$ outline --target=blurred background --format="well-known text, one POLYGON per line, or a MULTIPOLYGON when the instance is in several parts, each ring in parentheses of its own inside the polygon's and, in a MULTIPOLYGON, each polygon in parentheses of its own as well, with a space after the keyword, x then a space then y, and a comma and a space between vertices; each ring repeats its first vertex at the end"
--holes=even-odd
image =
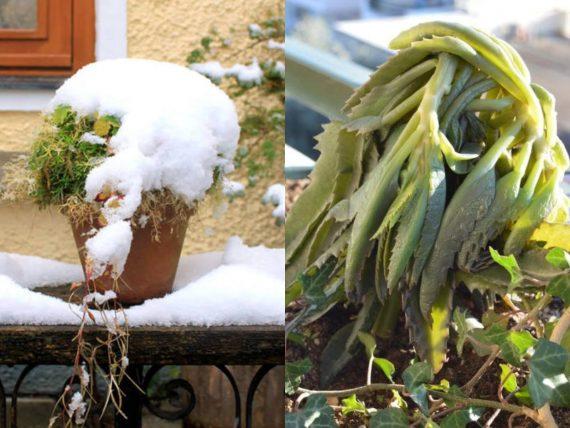
MULTIPOLYGON (((363 0, 354 1, 333 0, 286 0, 286 64, 287 70, 286 93, 286 174, 288 179, 297 179, 305 177, 319 153, 314 150, 314 136, 321 131, 321 125, 338 114, 343 102, 353 89, 364 82, 371 71, 393 54, 388 47, 390 40, 403 30, 421 22, 436 20, 460 22, 491 32, 513 44, 520 53, 530 69, 533 81, 543 85, 556 96, 557 102, 559 136, 569 149, 570 145, 570 78, 570 2, 566 0, 363 0)), ((289 182, 289 194, 299 187, 298 183, 289 182)))

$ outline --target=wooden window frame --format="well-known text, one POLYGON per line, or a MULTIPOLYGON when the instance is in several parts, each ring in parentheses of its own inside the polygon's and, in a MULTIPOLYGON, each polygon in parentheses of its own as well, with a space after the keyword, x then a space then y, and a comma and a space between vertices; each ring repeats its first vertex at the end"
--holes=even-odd
POLYGON ((95 60, 95 0, 37 0, 37 25, 35 29, 0 29, 0 76, 69 76, 83 66, 95 60))

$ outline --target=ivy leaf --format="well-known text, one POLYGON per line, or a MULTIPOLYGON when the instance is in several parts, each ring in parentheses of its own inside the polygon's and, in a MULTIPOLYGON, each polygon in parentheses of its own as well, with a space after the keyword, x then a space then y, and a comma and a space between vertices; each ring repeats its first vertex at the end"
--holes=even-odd
POLYGON ((570 275, 564 274, 565 275, 560 275, 552 279, 548 285, 546 291, 553 296, 560 297, 564 302, 566 306, 570 305, 570 275))
POLYGON ((515 398, 522 404, 528 406, 532 406, 533 404, 528 386, 529 385, 525 385, 518 391, 514 394, 515 398))
POLYGON ((519 365, 527 352, 536 342, 536 340, 528 331, 525 330, 521 331, 509 331, 504 340, 500 343, 495 343, 500 346, 502 359, 513 365, 519 365))
POLYGON ((457 353, 460 357, 463 350, 464 344, 469 332, 476 328, 482 328, 483 326, 479 321, 472 317, 467 318, 467 311, 463 311, 458 308, 454 311, 453 318, 453 324, 458 336, 456 342, 456 347, 457 353))
POLYGON ((501 371, 500 380, 503 389, 510 393, 516 390, 518 387, 517 379, 515 373, 511 369, 509 365, 505 364, 500 364, 501 371))
POLYGON ((366 414, 366 408, 365 404, 361 401, 357 399, 355 394, 342 400, 342 407, 341 411, 343 415, 347 415, 351 413, 361 413, 366 414))
POLYGON ((570 266, 570 254, 561 248, 557 247, 550 250, 546 255, 546 259, 551 265, 560 269, 568 269, 570 266))
POLYGON ((285 416, 285 428, 327 428, 336 427, 337 425, 334 419, 334 411, 327 403, 326 398, 322 395, 316 394, 308 397, 304 408, 297 412, 293 413, 287 413, 285 416))
POLYGON ((429 382, 433 379, 433 371, 431 365, 426 362, 419 362, 410 366, 403 372, 402 377, 405 385, 409 392, 412 399, 420 408, 425 415, 428 411, 427 390, 424 383, 429 382))
POLYGON ((494 261, 505 269, 509 273, 511 280, 511 284, 515 284, 519 283, 522 279, 522 275, 518 263, 515 258, 513 254, 506 256, 501 254, 497 251, 491 247, 489 247, 490 254, 494 261))
POLYGON ((305 359, 294 362, 287 362, 285 369, 285 393, 289 395, 294 394, 301 382, 303 376, 310 370, 312 366, 311 362, 309 358, 305 358, 305 359))
POLYGON ((363 331, 359 331, 357 334, 358 338, 360 341, 365 347, 368 358, 371 358, 374 354, 374 352, 376 348, 377 347, 375 338, 371 335, 370 334, 363 331))
POLYGON ((483 413, 484 409, 469 407, 469 408, 458 410, 446 416, 440 423, 440 428, 464 428, 470 423, 478 421, 483 413))
POLYGON ((395 372, 395 367, 393 363, 387 359, 383 358, 374 358, 374 364, 383 372, 387 379, 391 382, 393 382, 393 376, 395 372))
POLYGON ((408 418, 406 414, 403 410, 396 408, 388 408, 380 410, 375 414, 374 414, 370 420, 369 425, 370 428, 409 428, 409 423, 408 418))
POLYGON ((564 372, 565 367, 569 357, 569 353, 562 346, 544 339, 540 339, 529 362, 530 372, 528 383, 529 391, 534 404, 537 408, 552 400, 560 400, 564 401, 564 397, 560 397, 562 389, 567 389, 568 383, 568 379, 564 372))

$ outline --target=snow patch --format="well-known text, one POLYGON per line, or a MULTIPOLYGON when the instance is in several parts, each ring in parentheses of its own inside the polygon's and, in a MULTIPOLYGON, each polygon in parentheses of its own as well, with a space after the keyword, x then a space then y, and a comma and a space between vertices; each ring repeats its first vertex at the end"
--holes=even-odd
MULTIPOLYGON (((248 248, 238 237, 229 239, 224 251, 193 255, 181 258, 172 293, 162 298, 148 300, 140 305, 127 308, 124 314, 131 326, 152 325, 170 326, 177 325, 253 325, 284 324, 284 262, 285 254, 283 249, 269 249, 261 246, 248 248)), ((35 292, 30 289, 37 285, 29 277, 27 286, 22 286, 7 276, 10 270, 0 268, 0 324, 47 325, 79 324, 81 320, 81 307, 51 296, 35 292)), ((43 259, 44 272, 36 273, 35 277, 53 283, 57 280, 66 283, 77 279, 73 270, 69 271, 70 276, 65 278, 55 270, 61 263, 43 259)), ((117 325, 123 321, 122 316, 109 312, 93 311, 97 324, 105 325, 110 331, 116 331, 117 325)), ((27 269, 24 262, 21 267, 27 269)))
POLYGON ((118 221, 120 222, 110 224, 100 229, 96 235, 88 239, 85 244, 88 253, 92 263, 91 279, 95 279, 104 273, 108 265, 113 266, 113 274, 116 278, 123 272, 133 236, 129 221, 118 221))
POLYGON ((232 198, 237 197, 241 197, 245 195, 245 185, 239 182, 230 180, 224 179, 223 184, 223 188, 222 190, 225 196, 232 198))
POLYGON ((265 204, 270 203, 276 207, 272 212, 272 216, 276 218, 279 223, 283 223, 285 220, 285 185, 278 183, 270 186, 263 197, 261 201, 265 204))
POLYGON ((56 285, 81 281, 85 278, 81 266, 42 258, 34 256, 6 253, 0 253, 0 275, 5 275, 11 278, 22 287, 32 289, 36 287, 56 285))
POLYGON ((269 39, 267 43, 267 45, 268 49, 283 50, 285 49, 285 43, 280 42, 276 41, 273 39, 269 39))
POLYGON ((218 83, 223 77, 232 76, 236 78, 241 85, 257 85, 261 84, 263 77, 263 71, 260 66, 257 59, 254 57, 250 65, 245 65, 238 63, 228 68, 224 68, 219 62, 213 61, 202 63, 195 63, 190 65, 189 68, 208 77, 218 83))
POLYGON ((81 141, 96 145, 105 145, 107 141, 103 138, 95 134, 90 132, 87 132, 82 135, 81 140, 81 141))

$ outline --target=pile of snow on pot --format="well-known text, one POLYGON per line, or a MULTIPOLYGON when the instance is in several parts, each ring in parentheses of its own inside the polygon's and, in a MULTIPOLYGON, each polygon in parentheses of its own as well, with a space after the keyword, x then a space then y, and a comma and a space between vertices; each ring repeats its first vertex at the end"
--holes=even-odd
POLYGON ((85 187, 87 201, 94 201, 99 193, 111 191, 119 194, 120 198, 109 198, 101 211, 108 224, 92 237, 92 244, 87 243, 88 255, 93 263, 93 278, 102 274, 108 264, 112 264, 116 275, 120 274, 126 258, 125 243, 129 249, 132 235, 122 222, 130 221, 141 202, 143 192, 162 189, 168 189, 191 205, 204 198, 214 181, 214 170, 228 174, 233 168, 233 159, 239 137, 239 124, 234 104, 224 92, 199 73, 174 64, 138 59, 121 59, 96 62, 81 69, 58 89, 47 110, 52 113, 58 105, 68 105, 81 116, 114 115, 122 121, 117 133, 107 142, 111 155, 89 172, 85 187), (118 234, 111 233, 107 228, 121 230, 118 234))

